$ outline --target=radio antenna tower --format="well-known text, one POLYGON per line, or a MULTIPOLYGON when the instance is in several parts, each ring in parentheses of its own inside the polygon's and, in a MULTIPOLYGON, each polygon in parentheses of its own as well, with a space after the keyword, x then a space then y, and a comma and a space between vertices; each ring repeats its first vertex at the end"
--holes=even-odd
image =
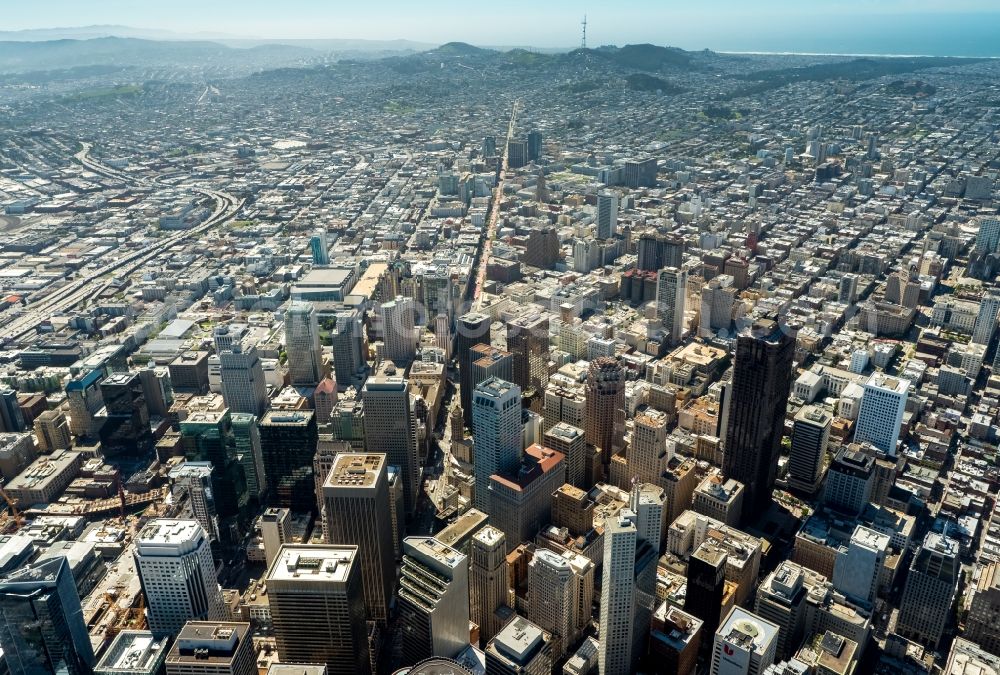
POLYGON ((582 35, 581 48, 586 50, 587 46, 586 41, 587 18, 585 13, 581 24, 582 26, 582 35))

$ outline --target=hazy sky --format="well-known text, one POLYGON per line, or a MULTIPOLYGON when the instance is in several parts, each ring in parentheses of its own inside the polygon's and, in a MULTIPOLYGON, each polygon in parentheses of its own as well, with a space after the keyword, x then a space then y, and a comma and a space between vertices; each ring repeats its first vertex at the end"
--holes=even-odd
POLYGON ((483 45, 529 45, 543 47, 566 47, 579 45, 581 15, 588 15, 588 45, 652 42, 688 48, 790 50, 830 49, 830 45, 883 45, 870 51, 891 52, 905 48, 910 53, 932 53, 940 49, 916 50, 921 44, 944 41, 958 47, 980 41, 989 48, 1000 28, 1000 4, 995 0, 623 0, 588 3, 575 0, 498 0, 492 3, 473 0, 171 0, 5 0, 1 13, 0 30, 112 24, 186 32, 204 32, 267 38, 333 38, 408 39, 433 43, 460 40, 483 45))

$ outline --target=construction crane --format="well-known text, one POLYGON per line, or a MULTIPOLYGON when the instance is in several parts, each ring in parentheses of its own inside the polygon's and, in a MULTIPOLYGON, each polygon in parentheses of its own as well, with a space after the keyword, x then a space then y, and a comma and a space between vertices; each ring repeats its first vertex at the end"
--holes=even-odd
POLYGON ((0 497, 5 501, 9 508, 15 525, 14 530, 15 532, 23 526, 23 518, 17 507, 17 500, 11 497, 0 487, 0 497))

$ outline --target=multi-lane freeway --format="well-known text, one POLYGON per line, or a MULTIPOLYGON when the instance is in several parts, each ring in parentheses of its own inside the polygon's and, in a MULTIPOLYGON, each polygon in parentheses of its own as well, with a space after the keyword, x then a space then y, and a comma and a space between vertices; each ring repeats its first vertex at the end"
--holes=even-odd
MULTIPOLYGON (((223 192, 195 187, 194 191, 212 198, 217 203, 214 211, 204 222, 193 228, 163 237, 150 246, 137 251, 127 253, 96 269, 87 271, 81 278, 74 280, 27 307, 27 311, 0 328, 0 342, 18 340, 32 334, 41 323, 56 313, 72 308, 86 299, 98 296, 111 282, 114 276, 122 276, 131 274, 148 262, 181 241, 197 236, 233 218, 243 205, 244 201, 223 192)), ((74 157, 89 170, 100 175, 134 183, 141 181, 89 159, 90 144, 84 143, 83 149, 74 157)))

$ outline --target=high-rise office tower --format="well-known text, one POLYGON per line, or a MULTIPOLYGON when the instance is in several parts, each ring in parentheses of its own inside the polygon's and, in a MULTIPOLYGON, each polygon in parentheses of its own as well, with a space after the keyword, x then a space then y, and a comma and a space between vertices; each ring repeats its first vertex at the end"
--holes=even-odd
POLYGON ((726 476, 742 482, 746 490, 744 501, 744 523, 749 515, 758 516, 769 507, 780 452, 787 402, 791 385, 795 338, 772 320, 760 320, 754 324, 751 334, 740 335, 737 340, 723 469, 726 476))
POLYGON ((357 388, 361 387, 367 374, 367 357, 361 313, 355 309, 337 312, 335 319, 335 324, 330 336, 332 347, 334 376, 339 388, 353 386, 357 388))
POLYGON ((66 386, 66 395, 70 409, 70 429, 74 436, 81 437, 91 437, 98 433, 98 426, 94 417, 103 406, 103 401, 101 397, 100 384, 105 375, 103 370, 95 369, 69 380, 66 386))
POLYGON ((707 281, 701 291, 699 321, 699 335, 704 336, 710 336, 720 329, 730 330, 733 319, 733 311, 736 299, 737 290, 733 285, 733 278, 727 275, 719 275, 707 281))
POLYGON ((637 540, 636 515, 628 509, 623 509, 619 514, 605 522, 605 535, 603 555, 603 574, 601 599, 598 668, 602 675, 623 675, 632 671, 632 654, 635 600, 634 570, 636 559, 637 540))
POLYGON ((343 453, 337 456, 332 469, 323 486, 325 527, 327 543, 353 545, 358 547, 366 605, 370 620, 385 622, 388 618, 395 583, 395 557, 392 536, 391 508, 387 474, 387 463, 385 454, 365 454, 343 453))
POLYGON ((385 358, 402 367, 412 362, 416 355, 418 339, 418 332, 414 325, 415 304, 412 298, 397 296, 392 300, 385 302, 378 306, 378 315, 381 326, 385 358))
POLYGON ((776 659, 786 659, 795 653, 802 639, 807 622, 809 607, 807 600, 811 586, 807 583, 806 576, 812 573, 822 579, 826 578, 787 560, 780 563, 778 567, 765 578, 758 588, 753 611, 758 616, 773 623, 779 627, 776 643, 776 659))
POLYGON ((814 406, 803 406, 795 416, 792 430, 790 454, 788 465, 788 485, 792 488, 810 495, 815 493, 821 481, 824 459, 829 440, 832 416, 829 412, 814 406))
POLYGON ((46 410, 39 414, 35 419, 33 424, 35 436, 40 450, 46 454, 61 449, 70 449, 72 442, 69 426, 65 415, 59 410, 46 410))
POLYGON ((472 370, 471 366, 474 359, 473 347, 481 343, 488 344, 490 340, 490 320, 487 315, 475 312, 469 312, 458 319, 456 326, 456 347, 455 352, 458 361, 460 381, 460 402, 464 415, 464 421, 467 426, 471 426, 472 394, 474 387, 472 383, 472 370))
POLYGON ((310 239, 310 246, 313 262, 315 265, 329 265, 330 261, 327 237, 327 232, 325 228, 317 228, 310 239))
POLYGON ((857 291, 859 276, 853 273, 846 273, 841 278, 838 291, 838 302, 849 304, 855 302, 858 294, 857 291))
POLYGON ((658 168, 657 158, 646 158, 644 159, 630 159, 625 161, 623 173, 623 181, 626 186, 630 188, 635 189, 642 187, 655 187, 658 168))
POLYGON ((638 243, 638 255, 637 268, 643 271, 657 272, 664 267, 682 268, 685 243, 683 238, 675 234, 666 234, 648 233, 641 236, 638 243))
POLYGON ((608 192, 599 192, 597 198, 597 202, 596 227, 598 239, 611 239, 616 235, 617 231, 618 205, 618 197, 614 193, 608 192))
POLYGON ((165 671, 165 662, 172 638, 170 637, 154 638, 150 632, 144 630, 126 629, 121 631, 113 638, 94 668, 93 675, 162 675, 165 671))
POLYGON ((181 443, 186 459, 196 462, 207 462, 211 464, 212 489, 220 530, 219 534, 222 541, 232 544, 240 543, 248 525, 249 511, 249 495, 244 468, 236 455, 237 449, 229 413, 225 410, 221 412, 200 411, 192 413, 180 423, 181 443))
POLYGON ((777 642, 778 626, 738 606, 731 609, 725 620, 715 634, 710 675, 759 675, 775 662, 777 642))
POLYGON ((908 639, 933 649, 939 644, 949 617, 961 571, 958 542, 946 535, 931 532, 926 535, 923 543, 911 562, 900 603, 900 609, 896 632, 908 639))
POLYGON ((496 348, 490 345, 481 343, 473 346, 471 358, 471 385, 474 391, 479 384, 492 377, 496 377, 509 382, 513 382, 513 358, 511 354, 501 349, 496 348))
POLYGON ((184 461, 170 470, 169 477, 176 495, 179 490, 186 492, 194 517, 208 535, 210 540, 216 542, 220 540, 220 529, 218 512, 215 502, 215 492, 212 484, 213 470, 212 462, 207 461, 184 461))
POLYGON ((537 160, 541 157, 543 146, 543 140, 541 132, 537 130, 530 130, 527 135, 527 156, 529 161, 533 161, 537 160))
POLYGON ((0 431, 9 432, 20 432, 25 430, 26 426, 23 416, 18 404, 17 393, 15 390, 8 388, 0 389, 0 431))
POLYGON ((471 619, 479 626, 481 644, 485 645, 498 633, 502 625, 502 619, 498 611, 507 604, 508 590, 508 567, 506 559, 506 546, 503 532, 492 526, 486 525, 474 534, 470 543, 470 568, 469 573, 470 611, 471 619))
POLYGON ((141 381, 136 373, 123 372, 110 375, 100 383, 101 397, 104 402, 104 408, 96 417, 102 421, 99 433, 104 454, 109 456, 122 455, 135 456, 144 452, 152 445, 152 436, 149 423, 149 413, 146 405, 141 381))
POLYGON ((979 567, 977 579, 969 584, 973 591, 965 624, 964 637, 974 642, 991 654, 1000 655, 1000 622, 996 621, 1000 612, 1000 562, 987 562, 979 567))
POLYGON ((170 407, 173 401, 173 391, 169 369, 161 366, 142 368, 137 372, 142 383, 144 396, 150 415, 164 419, 168 417, 170 407))
POLYGON ((684 609, 703 621, 706 634, 713 633, 720 623, 725 580, 725 568, 728 555, 726 550, 713 542, 705 541, 691 555, 687 570, 687 589, 684 609))
POLYGON ((672 448, 667 446, 668 423, 667 414, 653 409, 648 409, 637 414, 633 422, 633 430, 627 456, 629 474, 630 478, 634 477, 639 482, 659 485, 663 484, 664 474, 673 455, 672 448))
POLYGON ((650 655, 661 672, 672 673, 679 675, 692 675, 696 672, 698 652, 703 638, 703 622, 691 614, 671 605, 667 601, 658 605, 652 620, 650 640, 650 655))
POLYGON ((266 580, 274 635, 279 655, 284 662, 325 664, 330 675, 365 675, 371 672, 366 614, 358 549, 354 546, 314 545, 284 545, 268 570, 266 580))
POLYGON ((979 309, 971 337, 971 342, 976 344, 989 345, 996 331, 998 314, 1000 314, 1000 292, 994 289, 986 292, 980 302, 979 309))
POLYGON ((538 549, 529 564, 528 581, 529 586, 527 619, 551 634, 553 639, 553 655, 557 660, 572 647, 576 632, 576 608, 575 575, 568 559, 552 551, 545 549, 538 549))
POLYGON ((511 550, 523 541, 533 540, 536 534, 551 521, 551 495, 563 484, 565 476, 564 457, 560 452, 534 444, 524 449, 521 463, 513 473, 491 475, 489 486, 489 522, 505 533, 507 547, 511 550))
POLYGON ((268 407, 267 389, 262 365, 256 347, 248 342, 235 342, 227 349, 219 353, 221 382, 224 402, 231 411, 261 416, 268 407))
POLYGON ((849 516, 855 517, 862 512, 869 503, 875 479, 876 461, 871 455, 850 447, 841 448, 828 468, 822 497, 823 504, 849 516))
POLYGON ((290 380, 293 386, 314 386, 322 379, 323 373, 322 355, 317 318, 313 305, 308 302, 294 301, 288 304, 285 314, 285 347, 287 354, 287 363, 290 380))
POLYGON ((886 453, 896 456, 896 444, 898 440, 910 384, 908 380, 890 377, 881 372, 874 372, 865 383, 855 431, 855 443, 868 442, 886 453))
POLYGON ((66 557, 56 557, 22 566, 6 575, 0 575, 0 650, 3 656, 0 666, 12 675, 40 675, 46 673, 62 673, 68 675, 88 675, 96 663, 70 565, 66 557))
POLYGON ((656 313, 659 321, 668 337, 669 344, 673 345, 679 343, 684 331, 684 322, 687 280, 687 270, 682 268, 668 267, 658 271, 657 282, 656 313))
POLYGON ((230 416, 232 433, 238 461, 243 466, 247 489, 251 501, 258 504, 262 503, 266 485, 258 419, 255 415, 244 413, 235 413, 231 412, 230 416))
POLYGON ((256 653, 253 644, 251 625, 243 622, 203 621, 189 621, 179 632, 165 659, 165 675, 257 675, 256 653))
POLYGON ((453 658, 469 644, 469 589, 467 556, 431 537, 407 537, 404 541, 404 552, 398 597, 399 621, 403 636, 403 654, 405 662, 416 663, 433 655, 453 658))
POLYGON ((854 603, 870 609, 874 606, 880 577, 890 544, 890 535, 857 524, 846 547, 842 547, 838 550, 832 578, 833 586, 854 603))
POLYGON ((544 314, 513 317, 508 323, 507 338, 507 350, 512 354, 513 360, 512 381, 520 387, 524 393, 533 392, 542 392, 548 383, 549 343, 549 317, 544 314))
POLYGON ((147 605, 147 618, 150 630, 156 635, 175 635, 188 620, 222 620, 224 616, 224 605, 206 532, 196 520, 154 519, 145 525, 137 536, 134 554, 138 573, 147 605))
POLYGON ((270 567, 280 550, 281 546, 292 542, 292 518, 291 513, 288 509, 271 507, 266 509, 261 516, 261 537, 264 545, 266 566, 270 567))
POLYGON ((601 449, 602 463, 607 466, 615 448, 622 445, 624 430, 625 380, 624 368, 615 358, 602 357, 590 362, 585 387, 586 397, 585 436, 588 443, 601 449))
POLYGON ((318 438, 314 412, 309 410, 267 410, 259 425, 261 448, 269 505, 289 508, 294 511, 312 511, 315 507, 315 482, 313 474, 313 461, 318 438))
POLYGON ((515 384, 493 377, 479 384, 474 391, 472 425, 476 445, 473 470, 475 479, 475 507, 490 513, 489 486, 490 475, 516 472, 519 465, 523 443, 522 414, 520 389, 515 384))
POLYGON ((978 225, 979 227, 975 242, 975 252, 990 253, 997 252, 1000 247, 1000 217, 992 216, 978 217, 978 225))
POLYGON ((366 451, 386 453, 389 464, 400 467, 406 512, 411 515, 416 507, 420 489, 420 469, 418 457, 416 423, 410 400, 407 379, 393 375, 381 375, 368 378, 362 390, 365 414, 363 420, 366 451))
POLYGON ((497 152, 496 139, 493 135, 484 137, 484 139, 481 148, 481 153, 483 157, 497 157, 497 152))
POLYGON ((553 670, 553 657, 551 653, 552 636, 523 617, 515 616, 488 644, 485 651, 486 675, 549 675, 553 670))
POLYGON ((319 384, 313 392, 313 404, 316 415, 318 427, 325 428, 329 425, 332 420, 332 414, 337 402, 337 390, 336 383, 330 377, 326 377, 319 384))
POLYGON ((566 475, 565 482, 578 487, 584 487, 586 472, 587 448, 584 430, 564 422, 559 422, 544 433, 544 445, 565 455, 566 475))

